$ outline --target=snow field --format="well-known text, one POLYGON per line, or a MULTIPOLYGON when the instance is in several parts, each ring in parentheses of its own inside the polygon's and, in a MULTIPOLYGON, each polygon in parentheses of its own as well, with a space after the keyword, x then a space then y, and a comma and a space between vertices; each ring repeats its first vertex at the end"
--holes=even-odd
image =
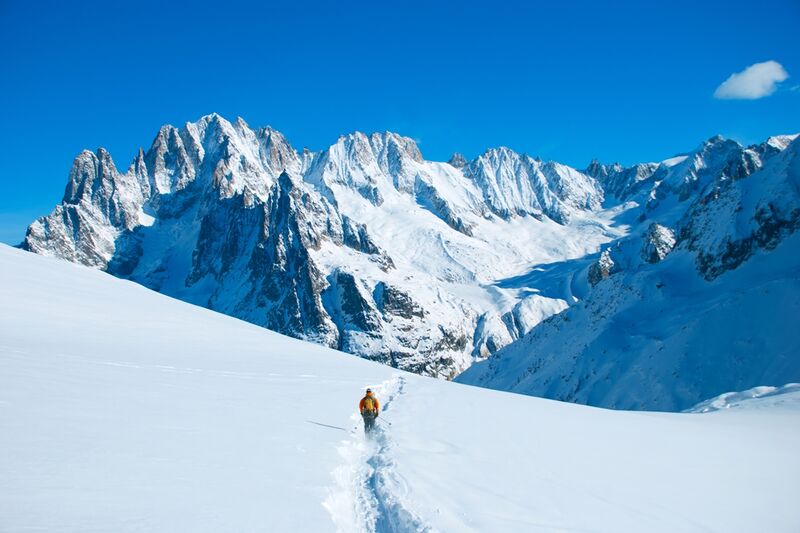
MULTIPOLYGON (((360 414, 356 412, 351 418, 356 422, 356 428, 351 432, 350 439, 342 442, 338 450, 344 462, 333 473, 335 483, 323 505, 329 512, 339 532, 373 531, 378 532, 400 532, 405 531, 424 532, 435 531, 423 524, 412 510, 413 503, 409 499, 409 488, 407 482, 397 474, 392 454, 391 428, 385 418, 379 416, 374 431, 365 437, 360 414)), ((389 412, 397 399, 403 396, 406 383, 406 377, 398 375, 378 386, 372 387, 379 398, 384 398, 381 413, 389 412)))
POLYGON ((743 401, 735 408, 697 415, 611 411, 499 392, 419 377, 294 339, 160 295, 96 271, 0 246, 0 495, 0 531, 417 531, 792 532, 800 530, 795 488, 800 467, 800 391, 760 399, 756 410, 743 401), (375 440, 365 441, 356 406, 367 385, 375 387, 391 426, 379 424, 375 440))

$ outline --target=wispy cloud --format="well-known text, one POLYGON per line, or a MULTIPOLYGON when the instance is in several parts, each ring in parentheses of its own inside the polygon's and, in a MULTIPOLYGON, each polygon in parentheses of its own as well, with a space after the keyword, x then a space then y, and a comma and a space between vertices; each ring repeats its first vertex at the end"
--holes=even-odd
POLYGON ((714 97, 720 99, 759 99, 770 95, 775 92, 777 84, 787 79, 789 75, 780 63, 772 60, 751 65, 742 71, 733 74, 718 87, 714 93, 714 97))

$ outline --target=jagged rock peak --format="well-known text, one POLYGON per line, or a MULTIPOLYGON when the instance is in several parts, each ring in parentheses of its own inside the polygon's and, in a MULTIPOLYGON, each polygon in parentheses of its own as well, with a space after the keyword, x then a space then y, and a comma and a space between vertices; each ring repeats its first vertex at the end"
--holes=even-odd
POLYGON ((499 146, 486 149, 480 157, 492 158, 496 158, 511 157, 518 158, 523 157, 523 155, 505 146, 499 146))
POLYGON ((467 165, 467 161, 462 154, 458 152, 454 152, 448 162, 450 165, 456 168, 461 168, 467 165))
POLYGON ((554 162, 544 162, 516 152, 506 147, 491 148, 466 166, 464 172, 475 181, 484 193, 484 200, 494 213, 504 218, 520 215, 529 215, 538 218, 546 216, 559 223, 566 223, 575 211, 599 208, 604 194, 594 178, 565 165, 554 162))
POLYGON ((656 263, 662 261, 672 250, 675 246, 676 242, 676 238, 673 230, 658 223, 651 223, 644 238, 644 245, 641 252, 642 258, 649 263, 656 263))
POLYGON ((64 203, 78 203, 83 195, 94 188, 93 183, 95 179, 108 180, 119 174, 111 156, 102 146, 96 153, 84 149, 74 160, 63 199, 64 203))
POLYGON ((742 150, 743 146, 738 142, 732 139, 726 138, 721 135, 717 134, 704 141, 695 151, 695 153, 700 154, 711 151, 715 152, 719 151, 742 150))
POLYGON ((395 153, 400 156, 405 156, 417 162, 421 162, 424 160, 420 151, 416 143, 413 139, 391 132, 375 132, 369 135, 359 131, 345 135, 341 135, 337 141, 337 145, 343 146, 347 152, 357 154, 365 152, 371 152, 374 158, 385 158, 387 153, 395 153))
POLYGON ((603 179, 614 173, 617 173, 623 170, 622 165, 616 162, 609 164, 602 163, 596 158, 592 160, 584 171, 584 173, 596 179, 603 179))

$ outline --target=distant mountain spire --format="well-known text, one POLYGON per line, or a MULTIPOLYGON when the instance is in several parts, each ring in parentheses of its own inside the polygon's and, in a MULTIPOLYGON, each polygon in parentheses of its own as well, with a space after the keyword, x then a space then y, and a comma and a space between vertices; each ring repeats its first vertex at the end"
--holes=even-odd
POLYGON ((458 152, 454 152, 448 162, 452 166, 456 168, 461 168, 466 166, 467 162, 463 155, 458 152))

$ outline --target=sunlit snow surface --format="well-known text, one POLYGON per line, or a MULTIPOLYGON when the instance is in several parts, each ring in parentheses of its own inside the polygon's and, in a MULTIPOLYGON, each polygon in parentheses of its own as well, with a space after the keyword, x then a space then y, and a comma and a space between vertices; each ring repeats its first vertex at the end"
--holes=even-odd
POLYGON ((800 400, 800 383, 792 383, 780 387, 762 386, 739 392, 732 392, 726 393, 700 403, 685 412, 706 413, 726 409, 739 408, 743 406, 750 408, 758 406, 771 408, 778 404, 782 404, 787 402, 797 404, 800 400))
POLYGON ((704 414, 663 414, 604 410, 487 390, 415 376, 283 336, 163 296, 95 271, 1 246, 0 261, 0 531, 606 531, 610 532, 799 531, 800 523, 795 489, 800 475, 800 391, 787 390, 782 401, 751 400, 732 408, 704 414), (366 385, 374 387, 385 404, 385 419, 374 441, 364 441, 355 407, 366 385))

